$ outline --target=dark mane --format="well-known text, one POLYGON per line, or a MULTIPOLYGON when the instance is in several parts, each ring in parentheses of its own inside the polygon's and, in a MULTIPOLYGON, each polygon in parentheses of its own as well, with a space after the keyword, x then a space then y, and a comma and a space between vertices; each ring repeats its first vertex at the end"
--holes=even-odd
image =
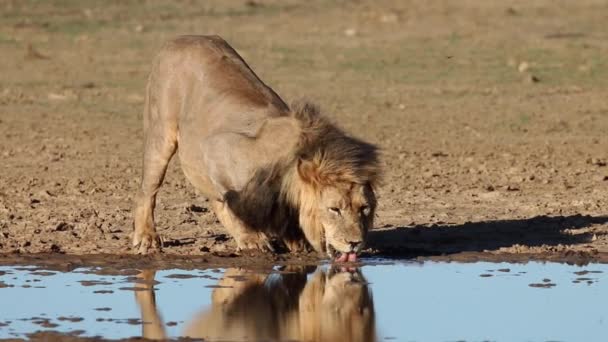
POLYGON ((232 191, 227 194, 225 199, 235 214, 249 226, 256 230, 266 230, 266 226, 275 226, 274 232, 280 234, 299 232, 299 211, 310 211, 315 201, 314 186, 302 180, 298 175, 298 163, 303 160, 310 162, 315 165, 315 173, 319 176, 321 184, 330 185, 342 182, 368 184, 374 188, 379 180, 381 173, 378 147, 348 135, 319 113, 318 107, 307 102, 293 104, 290 115, 298 120, 301 126, 299 142, 293 154, 286 159, 279 160, 258 170, 245 187, 238 192, 232 191))
POLYGON ((293 103, 290 114, 301 123, 301 135, 300 142, 295 157, 307 160, 311 160, 319 166, 319 171, 329 182, 342 181, 362 184, 370 182, 373 186, 378 182, 381 175, 381 170, 379 158, 379 149, 374 145, 348 135, 336 126, 325 117, 321 115, 318 106, 305 101, 293 103))

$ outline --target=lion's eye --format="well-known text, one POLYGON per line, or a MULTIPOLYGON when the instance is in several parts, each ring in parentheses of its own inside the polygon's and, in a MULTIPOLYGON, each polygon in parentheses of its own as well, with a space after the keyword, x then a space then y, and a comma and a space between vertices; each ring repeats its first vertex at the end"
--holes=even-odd
POLYGON ((335 214, 340 215, 341 213, 340 209, 336 207, 331 207, 330 206, 329 211, 335 214))
POLYGON ((365 205, 360 208, 360 213, 361 211, 362 215, 367 216, 370 214, 371 210, 369 206, 365 205))

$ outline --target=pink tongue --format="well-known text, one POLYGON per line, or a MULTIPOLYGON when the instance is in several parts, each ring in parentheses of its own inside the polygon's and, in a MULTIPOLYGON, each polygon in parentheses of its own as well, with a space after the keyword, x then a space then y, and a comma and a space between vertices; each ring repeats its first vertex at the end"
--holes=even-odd
POLYGON ((355 262, 357 261, 357 257, 356 253, 349 253, 348 256, 348 262, 355 262))
POLYGON ((334 260, 337 262, 356 262, 357 260, 357 258, 356 253, 342 253, 341 255, 334 260))
POLYGON ((335 259, 336 262, 346 262, 348 259, 349 254, 343 253, 341 253, 340 256, 335 259))

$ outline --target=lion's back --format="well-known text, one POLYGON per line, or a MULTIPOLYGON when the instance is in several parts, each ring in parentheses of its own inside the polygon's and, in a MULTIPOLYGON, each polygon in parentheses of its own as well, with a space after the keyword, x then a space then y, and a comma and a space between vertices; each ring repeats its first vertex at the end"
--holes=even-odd
POLYGON ((214 59, 218 59, 225 55, 235 53, 234 49, 231 48, 226 41, 219 36, 215 35, 181 35, 166 42, 162 47, 159 54, 160 58, 178 58, 188 56, 193 57, 200 62, 212 61, 214 59))
POLYGON ((238 53, 225 40, 218 36, 187 35, 177 37, 165 43, 156 58, 149 81, 152 90, 151 94, 159 101, 182 101, 174 105, 179 108, 179 127, 188 127, 192 132, 180 132, 180 141, 189 140, 188 136, 198 139, 216 132, 241 131, 241 127, 258 126, 265 118, 284 115, 288 111, 288 107, 274 91, 260 80, 238 53), (175 89, 170 95, 168 89, 175 89))
POLYGON ((222 38, 216 35, 183 35, 169 41, 162 47, 158 56, 160 64, 166 64, 167 71, 182 78, 189 78, 193 82, 203 82, 193 89, 207 93, 197 95, 219 95, 229 101, 267 108, 273 106, 282 111, 287 111, 288 107, 277 94, 260 79, 235 49, 222 38))

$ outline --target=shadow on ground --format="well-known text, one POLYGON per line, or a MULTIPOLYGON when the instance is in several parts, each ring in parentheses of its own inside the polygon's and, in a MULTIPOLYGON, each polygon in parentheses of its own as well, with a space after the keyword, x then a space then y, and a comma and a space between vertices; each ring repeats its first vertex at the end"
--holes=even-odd
POLYGON ((547 248, 547 252, 551 252, 551 246, 564 245, 573 245, 592 242, 593 233, 579 230, 599 224, 608 223, 608 216, 595 216, 572 215, 551 217, 547 216, 540 216, 524 219, 475 222, 469 222, 459 225, 440 225, 405 227, 387 227, 370 232, 368 246, 374 250, 374 254, 386 256, 433 256, 469 252, 493 251, 505 247, 519 245, 524 248, 543 246, 547 248))

